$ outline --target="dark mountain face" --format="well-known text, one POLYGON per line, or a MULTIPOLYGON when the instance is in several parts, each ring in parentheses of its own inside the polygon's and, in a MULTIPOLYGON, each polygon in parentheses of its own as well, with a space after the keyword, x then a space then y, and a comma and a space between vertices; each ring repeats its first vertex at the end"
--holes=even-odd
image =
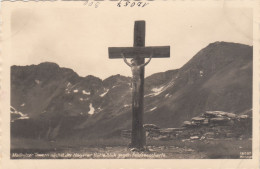
MULTIPOLYGON (((13 121, 11 124, 12 136, 34 137, 51 139, 59 137, 111 137, 118 134, 120 130, 131 128, 131 78, 118 75, 112 76, 102 81, 102 80, 94 76, 80 77, 71 69, 61 68, 56 64, 52 63, 43 63, 38 65, 24 66, 12 66, 11 71, 11 104, 16 113, 12 115, 13 121), (16 118, 20 113, 26 114, 26 118, 16 118)), ((231 112, 237 114, 243 114, 252 108, 252 47, 240 44, 221 42, 216 42, 209 45, 200 51, 186 64, 182 68, 154 74, 146 78, 145 83, 145 123, 152 123, 162 127, 179 127, 183 122, 207 111, 222 111, 231 112)))

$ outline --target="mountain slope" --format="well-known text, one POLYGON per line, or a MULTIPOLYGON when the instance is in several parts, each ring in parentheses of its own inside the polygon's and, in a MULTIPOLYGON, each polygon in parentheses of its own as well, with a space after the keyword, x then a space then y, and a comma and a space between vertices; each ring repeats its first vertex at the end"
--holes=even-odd
POLYGON ((161 125, 165 127, 170 125, 173 127, 179 126, 183 121, 195 116, 208 110, 218 110, 237 113, 244 112, 252 107, 252 48, 245 45, 222 42, 218 42, 209 45, 198 53, 186 64, 180 69, 175 77, 171 82, 173 85, 164 90, 161 94, 157 96, 157 99, 153 99, 154 106, 159 105, 146 119, 150 122, 160 124, 161 119, 165 122, 161 125), (163 99, 164 99, 163 104, 158 104, 157 101, 163 99), (172 97, 165 99, 167 94, 172 97))

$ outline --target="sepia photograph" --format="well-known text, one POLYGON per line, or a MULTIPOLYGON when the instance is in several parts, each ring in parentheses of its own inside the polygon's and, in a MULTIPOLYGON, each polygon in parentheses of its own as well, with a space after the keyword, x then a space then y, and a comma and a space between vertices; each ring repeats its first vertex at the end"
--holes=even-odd
POLYGON ((110 2, 115 10, 103 10, 106 4, 97 0, 92 7, 91 1, 81 2, 83 8, 51 7, 47 6, 36 8, 25 6, 10 10, 8 43, 10 52, 8 56, 10 104, 8 115, 10 147, 10 160, 50 159, 54 160, 87 159, 230 159, 254 159, 253 139, 258 137, 254 133, 260 131, 252 125, 257 113, 254 109, 254 64, 255 60, 254 51, 254 9, 247 7, 222 6, 185 8, 185 6, 156 5, 152 2, 124 1, 110 2))
POLYGON ((106 25, 100 17, 82 22, 89 13, 84 11, 53 10, 18 9, 12 13, 11 24, 11 32, 15 35, 12 40, 11 93, 11 158, 63 158, 60 154, 65 154, 64 158, 74 158, 73 154, 86 154, 86 158, 108 158, 232 158, 240 158, 240 153, 245 152, 250 158, 252 151, 252 10, 246 9, 230 9, 228 13, 230 20, 226 20, 222 10, 196 9, 192 11, 181 10, 174 12, 165 11, 155 18, 147 20, 120 20, 122 16, 118 17, 119 22, 110 21, 106 19, 106 25), (176 20, 169 14, 177 16, 185 14, 186 19, 176 20), (202 18, 203 22, 194 22, 195 18, 202 18), (137 156, 143 151, 148 157, 137 156), (158 46, 146 46, 145 41, 149 44, 158 46), (51 13, 53 18, 46 17, 51 13), (111 40, 106 36, 111 35, 111 40))

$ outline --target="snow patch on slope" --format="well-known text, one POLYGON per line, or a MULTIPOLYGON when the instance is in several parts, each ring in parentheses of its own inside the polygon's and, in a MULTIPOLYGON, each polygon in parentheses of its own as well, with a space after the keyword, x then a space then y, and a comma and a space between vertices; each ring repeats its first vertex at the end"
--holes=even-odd
POLYGON ((170 97, 172 97, 172 95, 168 93, 168 94, 165 95, 165 98, 170 97))
POLYGON ((106 91, 104 93, 100 94, 100 97, 103 97, 108 93, 109 89, 106 89, 106 91))
POLYGON ((153 107, 155 108, 152 108, 148 111, 152 111, 156 109, 158 107, 153 107))
POLYGON ((22 114, 24 115, 18 118, 19 119, 29 119, 28 115, 26 114, 22 114))
POLYGON ((36 84, 40 84, 40 80, 37 80, 36 78, 35 82, 36 84))
MULTIPOLYGON (((16 110, 15 108, 11 107, 11 114, 15 114, 20 115, 20 117, 16 119, 15 120, 20 119, 29 119, 28 115, 23 113, 16 110)), ((10 122, 14 122, 15 121, 13 120, 10 122)))
POLYGON ((90 95, 90 92, 88 92, 84 90, 82 90, 82 94, 89 95, 90 95))
POLYGON ((68 87, 72 85, 69 81, 67 84, 67 88, 68 87))
POLYGON ((152 91, 156 93, 157 93, 161 92, 164 87, 164 86, 157 88, 153 88, 152 91))
POLYGON ((95 109, 92 105, 92 103, 90 103, 89 107, 90 109, 88 113, 89 115, 93 115, 95 111, 95 109))
POLYGON ((202 77, 204 73, 203 70, 200 70, 200 77, 202 77))
POLYGON ((126 104, 122 107, 129 107, 131 105, 126 104))
POLYGON ((70 94, 72 89, 74 86, 71 86, 73 85, 69 82, 68 82, 65 90, 66 94, 70 94))
POLYGON ((156 96, 160 94, 170 87, 174 85, 174 81, 173 80, 171 81, 167 84, 163 86, 157 87, 151 89, 152 93, 146 95, 143 97, 152 96, 156 96))

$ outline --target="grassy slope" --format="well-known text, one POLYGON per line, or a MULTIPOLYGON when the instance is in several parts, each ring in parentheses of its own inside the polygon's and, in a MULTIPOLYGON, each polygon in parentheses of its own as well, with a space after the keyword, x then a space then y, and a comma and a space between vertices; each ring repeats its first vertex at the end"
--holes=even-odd
MULTIPOLYGON (((114 138, 112 139, 84 140, 80 139, 76 140, 58 140, 55 142, 49 142, 41 140, 25 139, 12 139, 12 147, 11 152, 22 153, 42 153, 59 152, 68 153, 72 152, 77 153, 91 153, 88 150, 92 153, 98 153, 107 149, 108 148, 117 148, 117 153, 126 153, 125 148, 129 144, 129 140, 120 138, 114 138), (86 152, 82 152, 83 148, 86 152)), ((202 153, 206 155, 206 156, 202 158, 216 159, 221 158, 234 159, 239 158, 241 152, 252 152, 252 147, 251 140, 222 140, 200 141, 184 142, 180 140, 163 141, 151 140, 147 140, 147 146, 151 149, 162 148, 154 153, 165 153, 169 155, 167 158, 174 155, 174 157, 176 153, 169 151, 169 147, 174 147, 177 149, 183 149, 183 148, 187 150, 192 149, 198 154, 202 153)), ((174 158, 189 158, 187 155, 183 156, 177 153, 178 156, 174 158)))

